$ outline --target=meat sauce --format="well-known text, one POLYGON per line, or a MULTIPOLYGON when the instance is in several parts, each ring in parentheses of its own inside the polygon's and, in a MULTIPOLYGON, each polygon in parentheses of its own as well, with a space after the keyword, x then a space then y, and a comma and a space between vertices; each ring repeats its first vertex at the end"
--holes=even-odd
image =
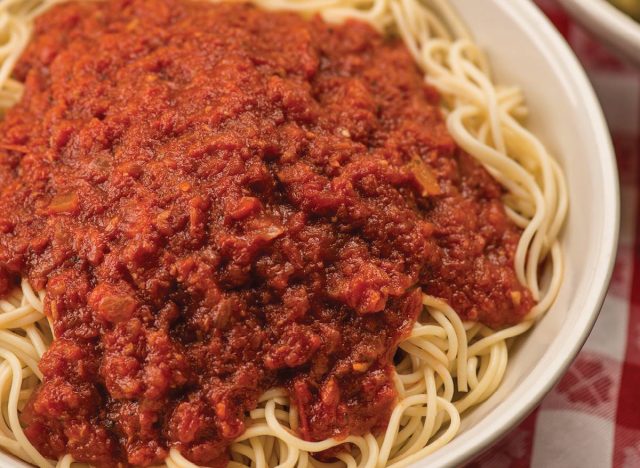
POLYGON ((338 26, 284 12, 265 12, 249 5, 193 3, 175 0, 118 0, 58 5, 37 20, 34 36, 13 74, 25 84, 24 96, 0 123, 0 294, 6 294, 23 276, 46 293, 45 308, 57 338, 39 363, 45 379, 21 415, 27 437, 47 458, 65 455, 99 466, 159 464, 174 446, 196 464, 224 466, 229 444, 245 430, 245 418, 265 389, 284 386, 299 410, 299 435, 311 441, 384 430, 397 398, 391 379, 396 346, 409 332, 420 311, 422 291, 446 299, 462 317, 496 327, 517 323, 534 304, 530 293, 518 283, 512 265, 520 231, 505 217, 499 185, 473 159, 456 147, 443 122, 437 93, 428 86, 402 43, 354 20, 338 26))

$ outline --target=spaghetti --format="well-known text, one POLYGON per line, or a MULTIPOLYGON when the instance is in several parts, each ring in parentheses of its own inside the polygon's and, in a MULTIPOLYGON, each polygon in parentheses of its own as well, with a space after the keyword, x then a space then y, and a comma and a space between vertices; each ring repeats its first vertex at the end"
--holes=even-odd
MULTIPOLYGON (((399 34, 429 82, 442 94, 448 130, 462 149, 476 158, 505 189, 504 204, 509 218, 523 230, 515 256, 515 268, 519 281, 528 287, 537 303, 521 323, 497 332, 479 323, 463 322, 452 308, 435 297, 423 295, 424 310, 409 336, 400 345, 394 380, 399 397, 384 433, 311 442, 297 437, 298 414, 284 389, 272 388, 261 396, 258 407, 249 413, 247 429, 230 447, 230 467, 323 467, 374 468, 406 466, 445 446, 458 433, 461 414, 490 397, 499 386, 508 364, 508 341, 526 332, 552 305, 562 282, 562 254, 558 237, 569 206, 561 168, 538 139, 522 126, 528 112, 520 89, 493 84, 487 60, 446 0, 350 0, 255 0, 263 9, 292 10, 308 16, 318 13, 328 22, 342 22, 350 17, 366 21, 380 31, 399 34), (337 453, 335 463, 320 462, 313 454, 347 443, 353 450, 337 453), (547 266, 544 280, 540 277, 541 266, 547 266)), ((30 444, 20 424, 19 414, 42 378, 38 362, 54 338, 43 310, 44 293, 37 294, 25 280, 19 289, 0 302, 0 447, 21 460, 42 467, 75 465, 69 454, 57 462, 44 457, 30 444)), ((57 2, 48 0, 4 0, 0 5, 0 111, 9 108, 19 100, 23 85, 9 76, 30 37, 33 19, 57 2)), ((195 465, 173 448, 165 464, 172 468, 191 468, 195 465)))

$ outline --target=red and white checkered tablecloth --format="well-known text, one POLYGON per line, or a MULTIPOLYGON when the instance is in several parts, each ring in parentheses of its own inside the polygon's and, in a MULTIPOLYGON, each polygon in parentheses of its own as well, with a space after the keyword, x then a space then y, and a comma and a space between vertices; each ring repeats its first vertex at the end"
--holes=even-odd
POLYGON ((640 468, 640 225, 640 204, 638 200, 640 185, 640 70, 624 65, 569 18, 554 0, 536 0, 571 45, 586 69, 600 99, 612 133, 621 181, 621 222, 620 241, 612 283, 597 323, 583 349, 565 376, 530 416, 502 440, 470 464, 468 468, 536 467, 553 468, 596 468, 609 467, 640 468))

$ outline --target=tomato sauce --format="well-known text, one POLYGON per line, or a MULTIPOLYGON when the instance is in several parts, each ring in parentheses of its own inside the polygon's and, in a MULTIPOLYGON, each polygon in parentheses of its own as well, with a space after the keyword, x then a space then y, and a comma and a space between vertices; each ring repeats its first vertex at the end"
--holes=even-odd
POLYGON ((351 21, 338 26, 284 12, 265 12, 249 5, 196 3, 174 0, 117 0, 58 5, 37 20, 34 36, 13 74, 26 85, 23 98, 0 122, 0 294, 6 294, 23 277, 46 292, 45 309, 53 324, 56 339, 39 363, 45 379, 21 415, 27 437, 45 455, 54 459, 70 452, 76 460, 102 466, 159 464, 174 446, 196 464, 224 466, 229 444, 245 430, 245 419, 262 392, 277 385, 287 388, 300 414, 299 434, 310 441, 383 430, 397 399, 391 378, 396 345, 408 334, 421 309, 421 291, 446 299, 462 317, 499 327, 519 322, 534 303, 529 292, 518 283, 512 264, 520 232, 507 218, 501 203, 501 189, 488 173, 455 145, 438 110, 439 95, 428 86, 400 40, 383 37, 363 22, 351 21))

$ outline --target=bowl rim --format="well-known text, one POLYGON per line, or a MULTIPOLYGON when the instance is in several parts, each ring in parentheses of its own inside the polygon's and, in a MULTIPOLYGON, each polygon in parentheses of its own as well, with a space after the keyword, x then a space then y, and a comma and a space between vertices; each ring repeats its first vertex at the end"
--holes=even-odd
MULTIPOLYGON (((519 27, 524 31, 528 30, 542 45, 544 49, 551 50, 558 58, 557 68, 574 86, 579 96, 584 99, 582 105, 591 128, 593 141, 596 146, 595 152, 600 155, 598 168, 605 183, 603 189, 603 205, 604 217, 599 223, 602 227, 600 234, 600 250, 597 255, 597 267, 591 278, 591 287, 584 301, 586 307, 574 325, 575 333, 571 335, 574 339, 562 341, 555 349, 560 357, 545 363, 544 378, 539 384, 525 389, 517 400, 500 402, 492 412, 491 427, 476 425, 464 433, 469 436, 457 449, 447 450, 456 439, 412 466, 448 467, 459 466, 485 451, 528 416, 565 373, 578 354, 591 332, 603 304, 614 268, 618 243, 620 215, 620 197, 618 173, 614 149, 603 111, 585 71, 569 45, 544 14, 531 0, 495 0, 503 11, 520 23, 519 27)), ((541 371, 539 363, 529 375, 541 371)))

